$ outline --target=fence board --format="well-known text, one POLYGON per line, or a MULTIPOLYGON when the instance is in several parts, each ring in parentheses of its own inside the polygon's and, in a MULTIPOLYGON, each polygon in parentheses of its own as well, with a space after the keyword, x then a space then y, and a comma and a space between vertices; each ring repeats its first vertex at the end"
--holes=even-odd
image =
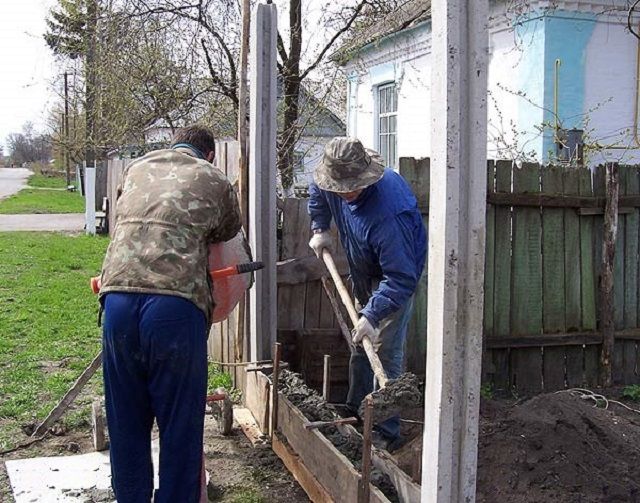
MULTIPOLYGON (((626 215, 619 214, 615 249, 614 268, 614 319, 615 329, 618 330, 625 328, 625 295, 626 235, 626 215)), ((612 368, 612 377, 614 383, 619 384, 623 382, 624 378, 624 341, 614 341, 612 368)), ((627 166, 619 166, 619 196, 626 194, 627 184, 627 166)))
MULTIPOLYGON (((638 242, 639 210, 635 207, 633 212, 626 215, 624 271, 625 290, 624 303, 624 328, 635 328, 638 324, 638 242)), ((623 358, 624 362, 623 383, 632 383, 636 381, 636 364, 637 358, 636 341, 623 341, 623 358)), ((637 166, 626 166, 625 171, 626 185, 624 195, 632 195, 640 192, 640 183, 637 166)))
MULTIPOLYGON (((494 250, 495 264, 499 264, 494 270, 494 336, 499 337, 507 337, 511 335, 510 319, 511 315, 511 281, 512 259, 511 255, 512 243, 511 237, 512 225, 512 209, 508 207, 495 207, 495 226, 494 231, 495 241, 494 250)), ((492 351, 494 378, 494 385, 497 390, 510 390, 511 386, 509 367, 509 349, 492 351)), ((497 161, 495 166, 496 192, 511 192, 512 176, 512 161, 497 161)))
MULTIPOLYGON (((582 330, 596 330, 596 303, 595 258, 594 235, 594 223, 596 216, 580 216, 580 256, 581 278, 581 308, 582 330)), ((584 384, 590 387, 599 385, 599 348, 592 346, 584 346, 583 350, 584 366, 584 384)), ((579 180, 579 189, 580 195, 589 196, 593 194, 591 170, 582 168, 578 172, 579 180)))
MULTIPOLYGON (((425 371, 427 336, 427 321, 426 317, 427 309, 427 265, 425 262, 425 269, 420 279, 414 295, 414 305, 413 314, 408 327, 405 355, 406 367, 417 375, 424 376, 425 371)), ((422 215, 424 225, 428 233, 428 220, 430 173, 430 159, 425 159, 400 158, 400 173, 408 183, 416 197, 418 207, 422 215)))
MULTIPOLYGON (((538 334, 542 332, 542 278, 540 272, 542 268, 541 251, 542 239, 540 209, 524 207, 514 208, 513 237, 513 281, 512 285, 513 299, 511 312, 512 318, 512 335, 538 334)), ((542 390, 542 352, 540 348, 512 350, 511 357, 513 382, 521 393, 536 393, 542 390)), ((522 168, 513 170, 513 192, 540 193, 540 168, 538 164, 524 163, 522 168)))
MULTIPOLYGON (((619 214, 618 217, 618 222, 614 266, 614 315, 615 329, 619 330, 625 327, 624 317, 625 313, 625 267, 626 227, 626 215, 619 214)), ((626 193, 627 180, 626 175, 627 171, 626 166, 619 166, 619 192, 621 196, 626 193)))
MULTIPOLYGON (((542 215, 543 243, 543 327, 544 333, 556 333, 565 331, 565 266, 564 213, 562 209, 548 208, 543 208, 542 215)), ((543 361, 544 390, 555 390, 564 388, 565 382, 565 347, 550 347, 544 348, 543 361)), ((561 194, 563 190, 563 169, 556 166, 550 166, 542 169, 542 191, 551 194, 561 194)))
MULTIPOLYGON (((492 205, 487 205, 486 214, 486 239, 484 281, 484 304, 483 327, 484 333, 486 337, 490 337, 494 335, 494 295, 495 273, 494 269, 495 259, 495 207, 492 205)), ((484 344, 485 338, 483 338, 482 372, 483 380, 491 382, 495 373, 495 367, 493 361, 493 351, 486 348, 484 344)), ((487 170, 487 194, 495 192, 495 163, 489 160, 487 170)))
MULTIPOLYGON (((581 277, 580 254, 581 249, 580 232, 580 218, 574 208, 566 208, 564 212, 565 240, 565 304, 566 308, 565 321, 567 331, 578 331, 581 326, 581 277)), ((565 348, 566 381, 569 387, 581 386, 583 382, 583 348, 579 346, 565 348)), ((563 172, 563 190, 565 195, 579 195, 579 180, 577 170, 565 170, 563 172)))

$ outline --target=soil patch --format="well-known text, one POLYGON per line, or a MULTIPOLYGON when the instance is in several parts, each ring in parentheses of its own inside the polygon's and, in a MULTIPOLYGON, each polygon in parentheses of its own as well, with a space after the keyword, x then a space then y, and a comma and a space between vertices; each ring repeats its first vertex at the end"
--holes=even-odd
POLYGON ((611 403, 608 409, 595 407, 595 401, 582 399, 567 392, 562 393, 541 395, 514 406, 494 401, 482 402, 481 407, 477 494, 478 503, 502 502, 519 503, 531 502, 542 503, 640 502, 640 415, 611 403))
MULTIPOLYGON (((209 493, 211 501, 228 502, 242 501, 260 503, 274 503, 286 501, 300 503, 309 502, 308 497, 279 459, 269 448, 254 448, 236 424, 229 436, 221 436, 213 418, 208 415, 205 420, 204 444, 207 469, 211 478, 209 493)), ((9 503, 13 500, 4 460, 32 457, 80 454, 93 451, 90 428, 85 427, 67 431, 59 436, 50 436, 31 446, 0 458, 0 501, 9 503)), ((79 492, 73 496, 86 498, 87 502, 114 501, 109 499, 110 491, 99 491, 94 488, 79 492)))

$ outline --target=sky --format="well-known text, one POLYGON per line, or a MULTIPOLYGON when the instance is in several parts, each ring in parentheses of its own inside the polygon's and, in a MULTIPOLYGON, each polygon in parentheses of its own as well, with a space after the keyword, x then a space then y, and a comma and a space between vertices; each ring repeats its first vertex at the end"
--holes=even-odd
POLYGON ((46 28, 45 19, 50 8, 55 4, 55 0, 0 0, 0 145, 6 146, 6 138, 8 134, 21 131, 24 123, 28 121, 33 122, 37 130, 44 130, 47 112, 53 101, 52 84, 58 73, 54 59, 42 36, 46 28))

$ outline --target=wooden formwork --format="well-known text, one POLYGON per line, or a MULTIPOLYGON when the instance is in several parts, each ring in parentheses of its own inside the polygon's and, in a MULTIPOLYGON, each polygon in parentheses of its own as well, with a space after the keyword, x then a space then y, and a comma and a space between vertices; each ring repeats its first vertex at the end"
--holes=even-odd
MULTIPOLYGON (((361 476, 350 461, 317 429, 309 430, 303 428, 307 418, 280 392, 278 398, 276 434, 272 437, 272 447, 314 503, 345 502, 359 502, 359 487, 361 483, 361 476)), ((266 434, 269 430, 271 380, 262 372, 248 372, 246 378, 245 404, 252 413, 260 429, 266 434)), ((373 465, 388 475, 395 486, 401 502, 413 503, 420 501, 420 487, 403 471, 397 465, 391 456, 385 452, 374 449, 373 456, 373 465)), ((371 485, 369 503, 384 503, 390 501, 378 488, 371 485)), ((346 434, 359 435, 353 427, 346 425, 340 428, 346 434)))

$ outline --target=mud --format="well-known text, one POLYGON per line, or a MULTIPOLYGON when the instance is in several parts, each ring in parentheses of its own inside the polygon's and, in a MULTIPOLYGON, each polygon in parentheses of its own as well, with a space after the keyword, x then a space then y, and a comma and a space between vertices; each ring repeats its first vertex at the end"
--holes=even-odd
MULTIPOLYGON (((290 402, 298 408, 309 421, 330 421, 341 417, 333 406, 325 402, 317 392, 306 385, 299 374, 284 370, 280 374, 279 379, 278 390, 287 396, 290 402)), ((325 426, 318 429, 359 471, 361 469, 362 447, 361 440, 349 435, 344 435, 334 426, 325 426)), ((395 502, 399 501, 395 488, 388 477, 374 467, 371 476, 372 483, 381 490, 390 501, 395 502)))
POLYGON ((541 395, 516 405, 506 404, 494 400, 481 402, 480 435, 478 465, 477 502, 482 503, 504 502, 517 503, 555 503, 640 502, 640 415, 615 404, 609 404, 609 409, 594 407, 594 401, 582 399, 565 392, 541 395))
MULTIPOLYGON (((374 423, 378 423, 395 415, 406 416, 405 411, 423 408, 423 398, 424 390, 420 381, 416 375, 411 373, 404 373, 396 379, 392 379, 388 381, 386 386, 370 394, 373 400, 373 417, 374 423)), ((364 410, 365 402, 363 401, 359 409, 359 416, 364 418, 364 410)))

